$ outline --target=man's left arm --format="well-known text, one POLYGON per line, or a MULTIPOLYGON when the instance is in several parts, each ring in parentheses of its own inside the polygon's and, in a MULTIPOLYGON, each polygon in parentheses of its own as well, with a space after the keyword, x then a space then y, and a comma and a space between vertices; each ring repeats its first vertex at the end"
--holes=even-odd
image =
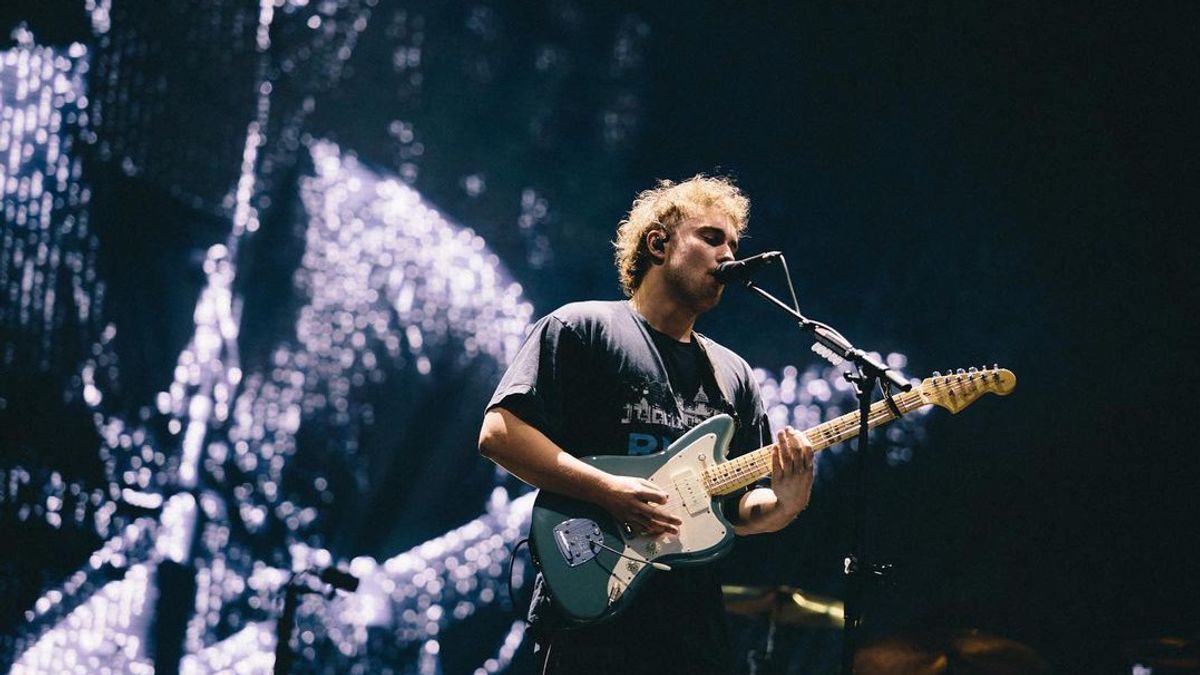
POLYGON ((802 432, 789 426, 777 433, 772 452, 771 486, 754 489, 743 495, 738 502, 738 518, 734 528, 736 535, 746 535, 779 531, 788 525, 809 503, 814 477, 815 456, 812 445, 802 432))

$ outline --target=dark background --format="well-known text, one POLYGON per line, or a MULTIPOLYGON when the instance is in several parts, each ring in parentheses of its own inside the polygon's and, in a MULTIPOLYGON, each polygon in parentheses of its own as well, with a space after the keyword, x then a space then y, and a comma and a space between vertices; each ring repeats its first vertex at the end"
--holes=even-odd
MULTIPOLYGON (((956 418, 936 412, 913 462, 887 472, 871 495, 877 549, 898 564, 894 586, 877 597, 870 632, 971 626, 1028 643, 1064 672, 1120 672, 1123 645, 1137 638, 1198 634, 1200 586, 1194 561, 1200 456, 1187 426, 1196 354, 1195 214, 1198 14, 1195 4, 1054 7, 1001 3, 895 5, 699 2, 669 8, 658 3, 477 3, 461 6, 382 2, 342 72, 308 81, 315 106, 300 127, 313 137, 329 138, 384 172, 415 166, 410 182, 445 213, 482 235, 523 286, 538 315, 581 297, 619 298, 608 241, 635 193, 659 178, 681 179, 700 171, 731 174, 752 200, 751 229, 743 251, 784 250, 806 315, 827 321, 864 347, 908 354, 910 375, 995 362, 1016 372, 1019 386, 1008 399, 985 399, 956 418), (389 64, 395 45, 410 40, 416 15, 423 35, 419 85, 389 64), (547 205, 530 226, 521 228, 522 194, 530 189, 547 205), (388 131, 396 117, 411 121, 422 153, 388 131), (485 179, 487 189, 473 195, 463 187, 471 174, 485 179)), ((849 505, 847 486, 832 475, 821 481, 811 509, 781 537, 744 542, 725 567, 731 581, 787 584, 838 595, 849 505)), ((102 249, 111 261, 185 255, 229 230, 210 201, 185 199, 152 173, 111 182, 162 201, 159 213, 193 213, 133 246, 115 216, 97 220, 102 249)), ((757 365, 774 369, 814 359, 785 322, 748 294, 730 288, 724 303, 698 326, 757 365)), ((179 270, 164 263, 157 272, 142 264, 168 335, 186 341, 192 304, 179 270)), ((51 12, 33 2, 0 28, 26 18, 43 44, 91 39, 80 8, 51 12)), ((133 329, 138 313, 120 309, 144 283, 114 279, 110 311, 133 329)), ((140 347, 168 379, 178 345, 140 347)), ((20 372, 20 388, 54 399, 55 382, 20 372)), ((113 172, 99 156, 91 164, 97 184, 113 172)), ((782 291, 775 269, 763 285, 782 291)))

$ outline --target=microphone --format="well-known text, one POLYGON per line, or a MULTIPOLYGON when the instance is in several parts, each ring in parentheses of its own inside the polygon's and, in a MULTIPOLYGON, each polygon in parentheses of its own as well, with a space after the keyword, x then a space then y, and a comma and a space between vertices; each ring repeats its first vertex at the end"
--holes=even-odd
POLYGON ((761 269, 783 255, 781 251, 768 251, 744 259, 725 262, 718 265, 713 274, 719 282, 726 284, 737 282, 748 282, 751 277, 761 269))

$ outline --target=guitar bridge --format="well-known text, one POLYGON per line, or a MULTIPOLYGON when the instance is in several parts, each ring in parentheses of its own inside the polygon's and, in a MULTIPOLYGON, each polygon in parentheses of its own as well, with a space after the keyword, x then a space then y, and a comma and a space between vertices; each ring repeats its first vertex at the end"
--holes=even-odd
POLYGON ((589 561, 593 559, 604 540, 603 534, 598 524, 593 520, 581 518, 575 518, 561 522, 553 528, 554 539, 561 554, 570 567, 574 567, 589 561))

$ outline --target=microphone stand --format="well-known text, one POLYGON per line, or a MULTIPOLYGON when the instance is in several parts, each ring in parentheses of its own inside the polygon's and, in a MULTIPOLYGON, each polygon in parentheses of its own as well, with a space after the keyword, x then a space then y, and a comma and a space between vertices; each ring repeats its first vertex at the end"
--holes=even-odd
POLYGON ((792 317, 801 329, 812 334, 815 340, 812 349, 835 365, 847 360, 855 366, 855 371, 845 371, 845 378, 853 384, 859 403, 860 419, 859 432, 852 470, 855 487, 854 512, 850 550, 844 561, 844 574, 847 579, 841 674, 851 675, 864 612, 864 598, 867 580, 881 581, 889 571, 892 565, 869 563, 867 542, 867 494, 868 474, 873 463, 878 463, 878 459, 869 456, 869 417, 874 389, 879 382, 901 391, 908 391, 912 386, 900 374, 866 352, 853 346, 847 339, 830 326, 810 319, 745 278, 743 285, 792 317))
POLYGON ((295 656, 290 644, 292 634, 295 627, 295 619, 300 596, 304 594, 321 594, 331 599, 337 590, 353 593, 357 590, 359 580, 351 574, 330 567, 320 570, 310 569, 292 574, 286 583, 283 608, 276 626, 277 639, 272 675, 290 675, 295 656))

